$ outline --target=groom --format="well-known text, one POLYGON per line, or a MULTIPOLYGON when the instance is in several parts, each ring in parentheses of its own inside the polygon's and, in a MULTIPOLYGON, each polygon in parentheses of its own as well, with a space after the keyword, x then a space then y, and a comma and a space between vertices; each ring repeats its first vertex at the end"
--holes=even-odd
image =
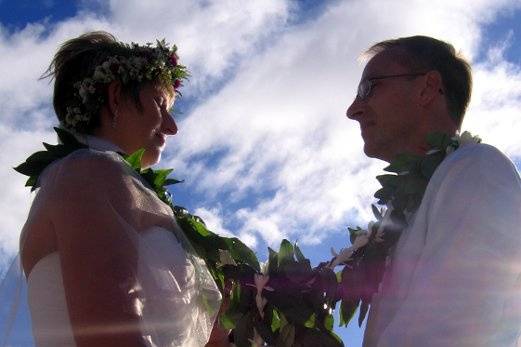
MULTIPOLYGON (((401 235, 383 279, 380 291, 374 295, 364 338, 364 347, 381 347, 516 346, 521 329, 521 182, 515 167, 504 155, 492 146, 481 144, 471 144, 460 148, 448 156, 436 170, 430 181, 420 206, 401 235)), ((442 132, 454 136, 460 127, 471 93, 471 73, 469 64, 456 54, 452 45, 429 37, 415 36, 379 42, 366 51, 369 60, 363 72, 356 97, 347 110, 347 117, 360 123, 365 155, 390 162, 398 154, 406 152, 422 155, 427 151, 426 135, 432 132, 442 132)))

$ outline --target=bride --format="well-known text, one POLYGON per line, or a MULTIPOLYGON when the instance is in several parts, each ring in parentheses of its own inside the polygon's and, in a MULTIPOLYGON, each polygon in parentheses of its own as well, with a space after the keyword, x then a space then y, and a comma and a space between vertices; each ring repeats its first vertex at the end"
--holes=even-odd
POLYGON ((62 128, 73 134, 85 147, 51 163, 40 175, 35 185, 38 189, 26 223, 21 234, 20 259, 27 282, 27 294, 34 339, 37 347, 58 346, 181 346, 228 345, 225 334, 217 328, 211 334, 222 297, 204 264, 195 254, 177 224, 171 210, 121 157, 143 148, 142 166, 149 166, 158 162, 168 137, 177 133, 177 126, 170 113, 182 80, 188 76, 185 67, 179 64, 175 45, 171 49, 161 40, 154 46, 125 45, 106 32, 91 32, 70 40, 61 46, 50 65, 47 76, 54 77, 54 107, 62 128))

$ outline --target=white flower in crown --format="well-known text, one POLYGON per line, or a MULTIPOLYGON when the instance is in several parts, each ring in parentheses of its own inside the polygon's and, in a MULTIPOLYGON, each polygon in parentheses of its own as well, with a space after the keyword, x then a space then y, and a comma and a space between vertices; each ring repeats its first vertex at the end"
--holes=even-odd
POLYGON ((88 123, 94 113, 98 112, 104 101, 104 88, 100 88, 99 85, 107 84, 118 79, 125 84, 132 80, 142 82, 146 79, 150 80, 157 79, 164 83, 170 83, 176 92, 182 85, 182 80, 187 78, 189 74, 184 66, 178 64, 177 48, 175 44, 171 49, 164 40, 158 41, 155 48, 150 44, 143 46, 134 43, 127 47, 135 51, 137 55, 128 57, 116 56, 110 57, 94 68, 93 75, 73 84, 77 94, 68 106, 63 125, 73 131, 81 123, 88 123), (145 56, 140 55, 145 51, 145 56))
POLYGON ((86 103, 88 99, 89 95, 88 89, 83 84, 79 87, 78 91, 79 95, 81 98, 83 103, 86 103))
POLYGON ((79 122, 82 121, 87 121, 88 119, 89 118, 82 114, 80 108, 76 107, 67 107, 66 122, 74 126, 79 122))
POLYGON ((104 83, 108 83, 113 80, 115 79, 115 77, 110 70, 111 69, 106 69, 101 66, 96 67, 96 68, 92 79, 95 81, 104 83))

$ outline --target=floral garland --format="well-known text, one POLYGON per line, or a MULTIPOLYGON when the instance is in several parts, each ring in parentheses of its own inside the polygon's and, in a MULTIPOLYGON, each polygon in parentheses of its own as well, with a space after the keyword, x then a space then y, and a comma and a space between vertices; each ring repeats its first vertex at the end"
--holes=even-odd
MULTIPOLYGON (((283 239, 278 252, 268 247, 269 258, 266 264, 260 264, 254 252, 238 239, 222 237, 208 230, 201 218, 190 214, 184 208, 174 205, 166 186, 181 182, 167 177, 173 170, 141 169, 142 150, 124 158, 127 164, 143 178, 163 201, 171 207, 177 221, 197 253, 204 261, 224 296, 229 297, 228 309, 219 317, 222 327, 232 330, 233 340, 237 346, 314 346, 339 347, 344 345, 333 331, 334 320, 332 313, 340 300, 340 326, 348 324, 359 306, 359 326, 363 321, 369 308, 372 295, 377 292, 390 255, 402 231, 419 205, 431 176, 447 155, 461 146, 471 143, 479 143, 480 139, 465 132, 460 136, 450 137, 444 134, 430 134, 427 140, 431 148, 424 156, 401 154, 384 169, 392 174, 376 176, 383 187, 374 194, 379 204, 389 206, 386 210, 372 206, 377 221, 369 223, 367 230, 359 228, 349 228, 352 246, 342 250, 329 261, 312 268, 309 260, 302 253, 297 245, 283 239), (339 273, 334 272, 335 267, 343 264, 343 268, 339 273)), ((14 170, 30 177, 26 184, 34 190, 37 186, 38 177, 49 164, 85 146, 76 140, 74 136, 63 129, 55 128, 62 143, 57 145, 44 144, 46 150, 35 153, 14 170)))
POLYGON ((141 46, 135 43, 128 45, 120 42, 121 46, 131 50, 133 56, 127 57, 119 55, 110 57, 95 68, 92 75, 74 84, 75 92, 74 97, 69 103, 63 126, 68 129, 75 130, 79 124, 88 123, 93 116, 99 113, 106 100, 106 85, 113 81, 118 80, 125 84, 134 81, 141 82, 146 80, 151 81, 158 81, 164 85, 172 85, 176 93, 182 85, 182 80, 187 78, 189 74, 185 66, 178 64, 177 46, 173 45, 171 49, 164 39, 157 42, 154 48, 150 42, 145 46, 141 46))

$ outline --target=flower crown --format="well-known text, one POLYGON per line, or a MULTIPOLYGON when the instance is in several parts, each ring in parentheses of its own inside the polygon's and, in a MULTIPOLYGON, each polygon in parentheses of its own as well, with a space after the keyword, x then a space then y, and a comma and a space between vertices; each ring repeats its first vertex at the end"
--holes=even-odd
POLYGON ((164 40, 158 40, 154 48, 151 43, 141 46, 135 43, 128 45, 121 43, 124 47, 132 50, 132 56, 126 57, 119 55, 112 56, 99 65, 95 67, 93 75, 75 83, 74 86, 75 90, 74 97, 67 108, 67 112, 63 122, 64 127, 74 131, 78 129, 80 125, 86 125, 100 110, 106 100, 105 86, 112 81, 118 80, 125 84, 134 81, 140 82, 145 81, 157 81, 165 85, 172 85, 176 94, 182 85, 182 80, 188 78, 189 74, 185 66, 178 64, 177 46, 173 45, 170 49, 168 44, 164 40))

